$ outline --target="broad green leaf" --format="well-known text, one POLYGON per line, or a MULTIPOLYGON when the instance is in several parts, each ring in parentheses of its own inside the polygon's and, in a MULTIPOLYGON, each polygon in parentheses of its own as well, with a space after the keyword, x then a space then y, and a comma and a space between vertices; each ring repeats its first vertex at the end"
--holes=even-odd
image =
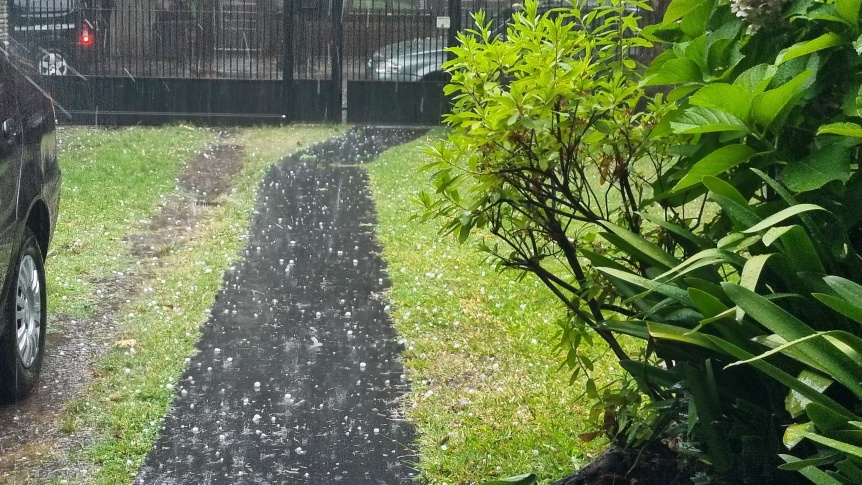
MULTIPOLYGON (((637 296, 642 294, 642 289, 638 286, 619 279, 608 276, 617 291, 624 297, 631 300, 633 306, 640 312, 647 312, 653 303, 643 298, 637 298, 637 296)), ((616 261, 608 257, 586 249, 581 249, 581 254, 589 260, 595 268, 605 267, 614 269, 625 272, 630 271, 626 267, 620 264, 616 261)))
POLYGON ((853 161, 848 147, 836 143, 825 146, 801 160, 788 163, 781 172, 782 179, 787 187, 797 193, 818 189, 828 183, 836 180, 846 183, 851 175, 851 165, 853 161))
POLYGON ((718 28, 711 31, 707 37, 706 58, 706 65, 709 71, 716 73, 727 72, 735 67, 743 58, 741 52, 742 44, 736 41, 739 33, 745 26, 744 22, 741 19, 735 18, 728 21, 718 28))
MULTIPOLYGON (((778 467, 779 469, 789 471, 798 471, 810 467, 829 465, 833 464, 837 458, 843 457, 837 450, 823 454, 818 454, 811 458, 805 459, 790 463, 786 463, 778 467)), ((803 424, 792 424, 787 431, 796 426, 803 427, 811 424, 809 423, 805 423, 803 424)), ((794 431, 794 433, 799 433, 799 437, 800 441, 805 438, 801 434, 802 431, 794 431)), ((812 430, 804 432, 811 432, 812 430)), ((792 447, 788 447, 790 450, 792 447)))
MULTIPOLYGON (((781 369, 763 360, 751 362, 751 365, 763 373, 769 376, 812 402, 816 402, 833 411, 844 416, 848 419, 857 419, 855 415, 838 403, 824 394, 819 390, 813 388, 804 380, 795 378, 781 369)), ((707 339, 713 341, 716 346, 736 357, 742 359, 747 359, 753 356, 729 342, 724 341, 712 336, 708 336, 707 339)))
POLYGON ((673 189, 674 193, 680 191, 700 183, 704 177, 720 175, 739 164, 747 161, 757 153, 753 148, 743 144, 737 144, 722 147, 709 154, 694 164, 688 172, 673 189))
MULTIPOLYGON (((813 375, 817 376, 824 376, 829 373, 821 366, 819 362, 813 359, 796 347, 787 347, 784 352, 790 357, 798 362, 809 367, 815 371, 821 372, 813 375)), ((767 335, 757 335, 752 340, 757 343, 773 349, 788 343, 785 339, 775 334, 769 334, 767 335)), ((806 368, 800 375, 799 379, 803 379, 808 371, 806 368)), ((799 407, 800 412, 804 411, 804 406, 808 402, 804 402, 799 407)), ((790 409, 790 403, 788 400, 785 404, 790 409)), ((792 392, 786 397, 789 399, 793 396, 792 392)), ((830 378, 829 383, 834 382, 830 378)))
POLYGON ((852 461, 854 460, 849 457, 835 464, 836 469, 849 479, 851 483, 862 483, 862 465, 858 465, 852 461))
MULTIPOLYGON (((797 418, 805 413, 809 405, 812 404, 812 400, 795 390, 791 389, 785 399, 785 408, 790 413, 793 418, 797 418)), ((806 369, 801 371, 797 378, 800 382, 821 393, 825 391, 834 381, 818 373, 806 369)))
POLYGON ((723 237, 715 244, 718 248, 739 253, 740 252, 761 241, 762 238, 758 235, 747 236, 738 232, 733 232, 723 237))
POLYGON ((702 82, 703 78, 699 67, 695 62, 690 59, 684 57, 669 60, 664 63, 661 68, 643 80, 643 85, 648 86, 672 84, 678 84, 692 82, 702 82))
POLYGON ((649 333, 653 338, 668 340, 690 344, 721 354, 725 354, 721 347, 715 344, 706 334, 695 332, 691 332, 686 329, 672 325, 655 322, 647 322, 649 333))
POLYGON ((749 234, 756 233, 769 228, 789 218, 801 213, 816 210, 825 210, 821 207, 813 204, 799 204, 782 210, 768 217, 757 224, 742 232, 749 234))
POLYGON ((620 366, 624 368, 630 374, 636 378, 641 379, 650 384, 656 384, 664 388, 670 388, 680 382, 681 378, 674 373, 665 369, 643 362, 634 360, 620 361, 620 366))
POLYGON ((765 64, 760 64, 747 70, 738 76, 733 84, 744 88, 751 93, 756 94, 762 93, 767 87, 776 73, 776 66, 765 64))
POLYGON ((680 236, 686 240, 692 242, 697 248, 704 248, 711 244, 709 241, 695 234, 691 231, 674 223, 667 221, 663 218, 657 217, 645 212, 638 212, 639 215, 646 220, 663 228, 674 234, 680 236))
POLYGON ((824 280, 838 295, 850 302, 862 302, 862 286, 850 280, 837 276, 824 276, 824 280))
POLYGON ((685 280, 689 287, 697 288, 717 298, 725 298, 726 296, 723 291, 719 285, 699 278, 687 277, 685 280))
POLYGON ((825 49, 843 44, 843 41, 839 35, 833 32, 829 32, 814 39, 798 43, 782 51, 778 56, 776 60, 776 65, 779 65, 790 60, 825 49))
POLYGON ((862 1, 858 0, 836 0, 835 4, 838 14, 852 26, 855 26, 859 24, 860 5, 862 1))
MULTIPOLYGON (((708 1, 701 1, 697 7, 686 14, 680 21, 680 28, 688 37, 697 37, 706 34, 706 28, 711 14, 713 10, 713 3, 708 1)), ((703 53, 701 56, 705 57, 703 53)))
POLYGON ((799 361, 810 365, 825 372, 829 373, 829 362, 823 362, 826 366, 822 366, 820 361, 815 362, 808 359, 807 354, 802 355, 794 351, 804 343, 814 339, 825 338, 842 353, 846 355, 852 362, 860 362, 858 350, 862 350, 862 342, 853 334, 839 330, 833 330, 828 332, 820 332, 788 342, 787 341, 774 347, 770 350, 754 357, 736 362, 727 365, 727 367, 732 367, 744 364, 749 364, 755 361, 761 360, 776 354, 781 353, 785 354, 799 361))
MULTIPOLYGON (((739 283, 742 287, 755 292, 763 269, 768 261, 774 254, 761 254, 754 256, 747 260, 743 267, 739 283)), ((746 313, 740 307, 736 307, 736 321, 742 321, 746 313)))
POLYGON ((740 285, 743 287, 752 291, 756 291, 757 284, 763 269, 768 261, 774 254, 759 254, 761 255, 756 255, 747 260, 743 268, 740 278, 740 285))
MULTIPOLYGON (((655 338, 676 341, 698 346, 722 354, 726 354, 741 359, 749 359, 754 355, 729 342, 717 337, 700 333, 692 333, 683 328, 670 325, 648 322, 648 327, 651 335, 655 338)), ((758 360, 750 364, 763 373, 789 388, 797 391, 805 397, 843 415, 849 420, 858 418, 841 405, 818 390, 811 387, 805 382, 787 373, 783 370, 763 360, 758 360)))
POLYGON ((824 433, 831 433, 835 431, 849 430, 854 428, 843 415, 835 413, 819 404, 815 403, 810 403, 806 405, 806 414, 817 429, 824 433))
POLYGON ((531 473, 532 474, 526 474, 510 477, 483 482, 483 485, 532 485, 536 483, 537 479, 536 475, 531 473))
POLYGON ((862 128, 859 124, 847 122, 837 122, 839 123, 834 123, 823 125, 817 130, 817 135, 828 134, 842 135, 843 136, 858 138, 862 138, 862 128))
POLYGON ((710 198, 718 204, 733 223, 735 228, 739 230, 743 230, 760 222, 761 218, 754 213, 748 204, 742 205, 735 200, 730 199, 722 195, 715 193, 710 193, 710 198))
POLYGON ((663 22, 668 23, 679 19, 685 16, 702 5, 702 0, 673 0, 668 6, 664 16, 663 22))
MULTIPOLYGON (((687 386, 697 409, 698 419, 706 423, 713 423, 719 421, 723 415, 721 400, 719 399, 717 386, 712 369, 712 361, 708 359, 705 363, 705 369, 698 369, 690 365, 684 366, 687 386)), ((710 450, 710 459, 715 469, 719 471, 726 471, 732 466, 732 460, 729 442, 725 437, 726 430, 713 427, 710 432, 705 434, 705 441, 710 450)))
POLYGON ((657 282, 629 272, 617 270, 611 268, 599 267, 598 270, 606 274, 643 288, 649 292, 656 292, 672 299, 685 306, 690 307, 692 304, 685 290, 673 285, 657 282))
POLYGON ((631 256, 641 261, 647 262, 653 266, 666 270, 680 264, 678 260, 658 246, 639 235, 608 222, 604 224, 613 234, 604 233, 600 234, 608 241, 621 249, 627 250, 631 256))
POLYGON ((685 134, 692 134, 731 131, 749 132, 745 123, 737 117, 716 109, 696 106, 687 109, 680 115, 675 120, 671 121, 671 126, 676 133, 685 134))
POLYGON ((855 446, 862 446, 862 430, 851 429, 849 430, 839 430, 832 433, 829 437, 855 446))
POLYGON ((777 118, 804 90, 813 80, 814 70, 806 70, 795 77, 786 83, 779 87, 762 93, 755 96, 752 102, 752 114, 756 122, 761 126, 765 128, 769 128, 777 118))
POLYGON ((862 308, 852 302, 842 298, 820 293, 814 293, 812 296, 839 313, 859 323, 862 323, 862 308))
POLYGON ((687 84, 683 84, 674 88, 667 96, 668 101, 674 102, 679 100, 687 96, 692 92, 696 90, 702 86, 697 83, 689 83, 687 84))
POLYGON ((636 337, 646 341, 649 337, 648 331, 645 322, 637 320, 629 321, 607 320, 597 324, 598 328, 611 331, 611 332, 624 334, 636 337))
MULTIPOLYGON (((807 214, 800 214, 799 217, 803 223, 815 246, 819 248, 826 248, 830 247, 829 242, 820 229, 820 225, 815 223, 813 219, 807 214)), ((755 168, 750 169, 756 174, 784 200, 787 205, 796 205, 799 203, 786 187, 779 183, 762 171, 755 168)), ((830 252, 826 252, 823 256, 827 259, 826 264, 828 267, 834 258, 830 252)))
POLYGON ((713 177, 705 177, 703 180, 704 185, 708 188, 710 192, 723 196, 733 201, 742 206, 748 207, 748 202, 733 185, 723 180, 713 177))
POLYGON ((857 457, 862 459, 862 447, 851 445, 847 443, 829 438, 813 433, 804 433, 804 437, 811 440, 834 449, 857 457))
POLYGON ((658 276, 653 279, 658 280, 667 281, 668 277, 673 277, 673 279, 686 274, 697 268, 714 265, 718 263, 728 263, 736 265, 743 264, 744 259, 735 253, 717 248, 710 248, 699 252, 693 255, 681 263, 658 276))
MULTIPOLYGON (((760 295, 733 283, 723 283, 722 286, 730 298, 752 318, 774 333, 789 341, 802 339, 815 333, 813 329, 777 305, 760 295)), ((835 380, 841 383, 858 397, 862 397, 862 383, 859 378, 862 374, 862 366, 859 362, 855 362, 842 352, 837 351, 836 346, 821 338, 800 342, 798 347, 812 358, 818 361, 835 380)))
POLYGON ((792 226, 782 226, 772 227, 766 231, 762 238, 763 244, 768 247, 772 245, 775 241, 779 239, 794 228, 799 226, 794 225, 792 226))
MULTIPOLYGON (((849 117, 862 117, 862 82, 857 81, 846 91, 842 105, 842 112, 849 117)), ((860 36, 859 44, 858 48, 862 48, 862 36, 860 36)), ((862 55, 862 50, 857 49, 857 54, 862 55)))
POLYGON ((785 255, 796 272, 807 272, 819 275, 826 272, 817 249, 804 229, 798 225, 793 226, 775 227, 769 229, 763 237, 763 243, 768 246, 774 242, 774 239, 779 239, 781 243, 781 253, 785 255))
POLYGON ((689 99, 689 103, 695 106, 699 106, 709 108, 714 108, 729 114, 739 119, 745 123, 748 119, 752 96, 744 87, 722 83, 713 83, 705 86, 692 95, 689 99))
POLYGON ((764 359, 779 353, 785 353, 790 354, 794 347, 813 339, 824 337, 824 333, 817 333, 788 342, 783 343, 764 353, 758 355, 749 359, 738 361, 727 365, 726 367, 728 368, 740 365, 749 364, 756 361, 764 359))
POLYGON ((839 352, 844 354, 851 358, 854 362, 862 362, 862 338, 858 337, 852 333, 841 330, 842 331, 831 331, 826 334, 826 340, 835 347, 836 347, 839 352))
POLYGON ((808 432, 813 432, 815 429, 813 423, 808 422, 806 423, 799 423, 791 424, 785 431, 783 438, 783 445, 789 450, 793 449, 796 445, 804 439, 803 433, 808 432))
POLYGON ((718 299, 712 295, 696 288, 688 288, 689 297, 699 312, 706 318, 710 318, 723 313, 728 310, 727 306, 718 299))

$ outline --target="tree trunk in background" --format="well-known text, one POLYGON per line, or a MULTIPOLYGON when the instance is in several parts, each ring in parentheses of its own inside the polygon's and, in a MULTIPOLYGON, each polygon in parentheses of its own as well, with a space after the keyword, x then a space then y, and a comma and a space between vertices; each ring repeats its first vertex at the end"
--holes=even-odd
POLYGON ((649 4, 653 7, 653 12, 643 12, 643 26, 660 23, 671 0, 650 0, 649 4))
MULTIPOLYGON (((671 0, 648 0, 654 11, 645 11, 641 12, 642 18, 641 23, 641 27, 657 24, 661 22, 671 0)), ((649 49, 642 50, 635 56, 638 62, 644 65, 648 66, 652 61, 665 48, 659 45, 649 49)))

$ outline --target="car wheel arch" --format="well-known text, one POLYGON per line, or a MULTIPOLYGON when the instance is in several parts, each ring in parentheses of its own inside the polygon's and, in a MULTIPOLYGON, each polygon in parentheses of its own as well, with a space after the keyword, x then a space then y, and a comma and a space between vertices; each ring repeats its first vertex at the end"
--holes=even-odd
POLYGON ((19 219, 25 221, 16 231, 16 242, 13 248, 14 254, 18 254, 20 250, 20 242, 24 237, 25 231, 28 227, 36 237, 38 243, 42 254, 43 260, 47 258, 49 243, 50 245, 51 223, 51 218, 46 202, 40 198, 35 198, 27 210, 26 216, 19 219))

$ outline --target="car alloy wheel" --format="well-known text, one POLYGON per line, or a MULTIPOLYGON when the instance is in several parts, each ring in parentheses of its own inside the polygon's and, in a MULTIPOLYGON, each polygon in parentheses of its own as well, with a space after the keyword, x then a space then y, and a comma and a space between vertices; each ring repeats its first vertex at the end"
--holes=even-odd
POLYGON ((43 256, 37 239, 31 230, 27 228, 12 272, 9 276, 11 284, 5 297, 5 304, 0 306, 0 323, 6 326, 5 332, 0 331, 0 401, 16 401, 25 397, 38 383, 44 358, 46 330, 46 292, 43 256))
POLYGON ((60 53, 55 51, 45 51, 39 59, 39 72, 43 75, 67 75, 69 68, 64 56, 60 53))
POLYGON ((17 340, 18 350, 22 365, 27 369, 31 366, 39 354, 42 316, 41 295, 42 291, 39 274, 36 263, 30 255, 25 255, 20 263, 15 300, 15 323, 17 334, 17 340))

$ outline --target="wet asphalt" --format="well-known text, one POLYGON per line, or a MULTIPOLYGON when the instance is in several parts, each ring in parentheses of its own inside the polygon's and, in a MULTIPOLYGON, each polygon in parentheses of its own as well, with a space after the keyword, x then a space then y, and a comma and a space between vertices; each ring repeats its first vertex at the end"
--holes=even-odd
POLYGON ((355 129, 286 159, 273 167, 261 186, 243 259, 228 271, 196 350, 176 388, 177 392, 160 434, 134 482, 142 484, 392 484, 411 483, 414 475, 414 429, 400 417, 398 400, 409 388, 398 356, 401 349, 387 314, 387 304, 381 293, 390 285, 374 234, 376 218, 366 174, 357 164, 374 159, 381 151, 419 136, 422 131, 398 129, 355 129))

